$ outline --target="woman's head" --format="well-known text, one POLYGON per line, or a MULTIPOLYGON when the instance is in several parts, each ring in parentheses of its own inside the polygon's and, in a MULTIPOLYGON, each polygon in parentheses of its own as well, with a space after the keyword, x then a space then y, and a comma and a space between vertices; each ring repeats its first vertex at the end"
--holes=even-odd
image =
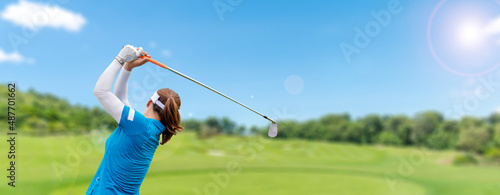
POLYGON ((162 139, 160 143, 162 145, 168 142, 171 138, 171 137, 179 132, 184 128, 180 126, 180 115, 179 110, 181 103, 180 98, 178 94, 172 90, 167 88, 164 88, 157 91, 159 97, 157 103, 152 102, 151 106, 152 106, 153 111, 157 113, 160 119, 160 122, 165 126, 165 130, 162 133, 162 139))

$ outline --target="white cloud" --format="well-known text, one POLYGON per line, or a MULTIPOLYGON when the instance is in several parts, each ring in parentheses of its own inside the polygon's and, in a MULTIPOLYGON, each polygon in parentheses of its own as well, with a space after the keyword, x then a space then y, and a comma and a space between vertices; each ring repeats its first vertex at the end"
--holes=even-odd
POLYGON ((500 33, 500 16, 490 21, 486 26, 484 30, 486 34, 490 35, 492 34, 496 34, 500 33))
POLYGON ((34 60, 30 58, 26 58, 17 52, 7 53, 0 49, 0 63, 6 62, 19 63, 24 63, 33 64, 34 62, 34 60))
POLYGON ((56 5, 45 4, 43 3, 31 2, 24 0, 20 0, 19 2, 12 4, 8 5, 5 10, 3 10, 1 14, 1 18, 8 21, 20 26, 32 29, 37 29, 43 27, 61 28, 70 31, 75 32, 80 31, 82 27, 86 22, 85 18, 80 14, 72 12, 56 5))
MULTIPOLYGON (((495 36, 499 34, 500 34, 500 16, 497 17, 489 21, 485 26, 483 30, 484 35, 492 37, 492 36, 496 38, 495 36)), ((494 42, 498 45, 500 45, 500 39, 496 39, 494 42)))

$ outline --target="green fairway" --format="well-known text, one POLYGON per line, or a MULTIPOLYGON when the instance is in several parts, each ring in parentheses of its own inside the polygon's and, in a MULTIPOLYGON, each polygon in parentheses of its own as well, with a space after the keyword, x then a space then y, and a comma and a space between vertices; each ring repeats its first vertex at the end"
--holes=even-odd
MULTIPOLYGON (((445 194, 459 195, 464 194, 497 194, 500 190, 500 172, 498 167, 459 167, 450 165, 450 159, 457 153, 423 151, 416 148, 397 148, 378 146, 361 146, 345 144, 334 144, 315 142, 232 137, 219 137, 203 140, 196 139, 194 134, 182 133, 166 145, 159 147, 141 189, 141 194, 224 194, 228 195, 259 194, 287 195, 294 194, 360 194, 381 195, 402 194, 409 195, 432 194, 440 195, 445 194)), ((0 186, 0 194, 84 194, 102 158, 106 134, 94 133, 93 136, 82 136, 36 137, 18 136, 16 189, 5 185, 0 186)), ((7 148, 7 143, 1 142, 1 148, 7 148)))

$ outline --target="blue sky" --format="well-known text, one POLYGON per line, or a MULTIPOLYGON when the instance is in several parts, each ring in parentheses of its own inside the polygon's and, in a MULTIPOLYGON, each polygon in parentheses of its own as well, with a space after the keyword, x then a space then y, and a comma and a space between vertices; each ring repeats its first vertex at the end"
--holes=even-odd
MULTIPOLYGON (((498 86, 491 82, 500 81, 500 75, 497 69, 500 25, 500 3, 493 0, 457 0, 439 1, 383 0, 377 1, 361 0, 275 1, 253 0, 229 1, 225 0, 207 1, 184 0, 180 1, 102 1, 98 3, 80 0, 51 1, 49 8, 63 10, 52 15, 45 11, 22 12, 9 10, 9 8, 28 9, 32 5, 47 8, 49 1, 8 1, 0 2, 0 82, 17 81, 21 90, 33 88, 41 92, 49 92, 67 99, 72 103, 92 106, 99 105, 92 93, 96 80, 125 44, 141 46, 157 60, 212 87, 273 118, 306 120, 330 113, 349 113, 355 118, 372 113, 413 115, 421 111, 432 109, 445 113, 449 117, 459 117, 465 115, 485 116, 499 109, 498 86), (341 48, 347 44, 358 49, 348 59, 341 48), (39 20, 36 27, 30 27, 22 21, 39 20), (19 44, 12 44, 13 35, 21 36, 19 44), (373 16, 379 14, 390 13, 390 18, 373 16), (29 14, 38 13, 38 19, 29 14)), ((129 98, 133 107, 141 111, 145 109, 145 103, 156 89, 167 87, 178 92, 182 100, 181 113, 183 118, 204 118, 208 116, 228 116, 241 124, 265 125, 267 121, 222 97, 153 64, 134 69, 130 80, 129 98)))

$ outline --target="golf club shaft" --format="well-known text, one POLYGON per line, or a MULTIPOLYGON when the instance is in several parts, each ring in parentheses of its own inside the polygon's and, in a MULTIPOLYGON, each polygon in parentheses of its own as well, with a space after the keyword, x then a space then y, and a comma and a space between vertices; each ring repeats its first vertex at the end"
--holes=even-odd
MULTIPOLYGON (((277 122, 270 118, 245 105, 222 93, 200 82, 169 67, 149 57, 148 61, 161 67, 167 69, 176 74, 187 79, 204 87, 228 99, 248 109, 270 121, 273 123, 275 123, 277 122)), ((140 58, 146 58, 144 57, 146 56, 142 57, 140 58)))

